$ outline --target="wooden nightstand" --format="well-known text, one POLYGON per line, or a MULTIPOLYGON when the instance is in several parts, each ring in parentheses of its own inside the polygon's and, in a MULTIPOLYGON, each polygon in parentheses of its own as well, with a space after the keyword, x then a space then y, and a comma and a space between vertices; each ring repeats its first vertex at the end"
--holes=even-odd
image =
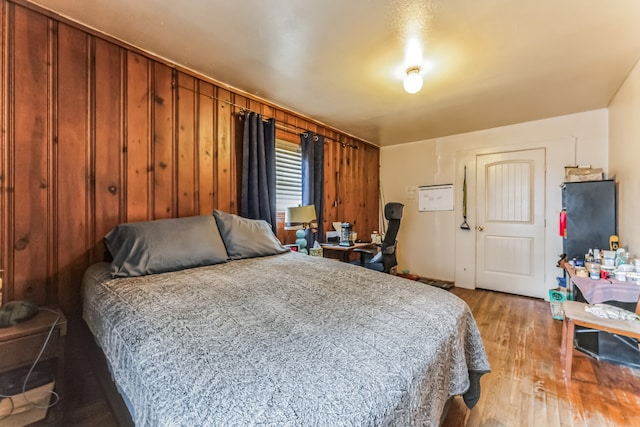
MULTIPOLYGON (((52 326, 59 314, 59 318, 38 364, 31 375, 29 384, 34 384, 34 387, 27 386, 27 391, 34 388, 42 389, 47 387, 41 383, 49 383, 54 379, 56 392, 61 398, 64 381, 64 338, 67 332, 67 321, 63 313, 58 308, 50 308, 51 311, 41 308, 35 317, 11 327, 0 329, 0 381, 5 387, 9 384, 19 384, 20 388, 29 369, 40 352, 52 326)), ((14 425, 21 425, 34 422, 42 419, 46 412, 29 406, 14 409, 14 414, 0 422, 0 426, 4 422, 14 425)), ((62 421, 61 401, 54 406, 49 409, 52 413, 50 419, 62 421)), ((13 406, 20 405, 20 399, 16 398, 13 406)), ((41 392, 35 398, 48 395, 41 392)), ((54 402, 56 397, 52 397, 50 404, 54 402)), ((16 394, 22 394, 20 389, 16 394)), ((1 402, 9 400, 4 398, 1 402)), ((7 401, 4 405, 10 405, 7 401)))

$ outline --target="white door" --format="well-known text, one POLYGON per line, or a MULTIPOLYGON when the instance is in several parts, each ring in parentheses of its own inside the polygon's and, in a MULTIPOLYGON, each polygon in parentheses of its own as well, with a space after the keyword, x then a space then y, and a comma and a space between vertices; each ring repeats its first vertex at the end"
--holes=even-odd
POLYGON ((477 205, 476 250, 477 254, 476 273, 476 287, 522 295, 539 297, 544 294, 544 223, 545 149, 540 149, 479 155, 476 160, 477 168, 477 205))

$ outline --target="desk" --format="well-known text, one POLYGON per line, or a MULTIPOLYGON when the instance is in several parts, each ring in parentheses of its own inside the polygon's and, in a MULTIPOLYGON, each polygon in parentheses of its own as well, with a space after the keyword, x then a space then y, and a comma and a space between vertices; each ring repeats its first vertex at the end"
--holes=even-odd
POLYGON ((375 247, 375 245, 370 242, 364 242, 360 243, 356 243, 352 246, 340 246, 337 244, 321 244, 323 251, 323 256, 329 258, 333 258, 338 259, 343 262, 350 262, 351 255, 354 249, 375 247))
MULTIPOLYGON (((599 303, 606 303, 629 310, 633 312, 640 296, 640 285, 629 282, 624 282, 614 279, 602 280, 593 280, 587 277, 579 277, 575 275, 575 270, 567 265, 565 269, 569 277, 567 283, 573 295, 574 300, 592 304, 599 303)), ((576 325, 574 339, 575 347, 580 350, 599 360, 603 360, 632 367, 640 368, 640 354, 637 343, 634 339, 612 334, 594 329, 582 328, 576 325)))

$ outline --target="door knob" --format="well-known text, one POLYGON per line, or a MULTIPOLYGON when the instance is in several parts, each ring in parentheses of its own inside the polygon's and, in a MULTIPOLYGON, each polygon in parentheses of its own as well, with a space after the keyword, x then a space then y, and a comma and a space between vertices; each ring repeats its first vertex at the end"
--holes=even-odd
POLYGON ((482 232, 484 229, 482 226, 478 226, 476 227, 478 231, 482 232))

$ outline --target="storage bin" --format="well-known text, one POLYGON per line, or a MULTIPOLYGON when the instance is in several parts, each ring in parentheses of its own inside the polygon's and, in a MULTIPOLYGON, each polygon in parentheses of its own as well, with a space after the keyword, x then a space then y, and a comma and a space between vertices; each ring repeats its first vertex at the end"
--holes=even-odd
POLYGON ((0 419, 3 419, 0 423, 3 427, 10 427, 25 426, 44 419, 46 417, 49 404, 52 396, 51 392, 56 384, 52 382, 42 386, 34 388, 23 393, 19 393, 10 397, 3 398, 0 402, 0 419))
POLYGON ((565 182, 575 182, 594 181, 598 181, 603 179, 603 168, 595 168, 573 167, 565 167, 565 182))
POLYGON ((554 289, 550 289, 549 292, 550 307, 552 316, 552 318, 560 320, 564 320, 564 314, 562 308, 562 302, 572 299, 571 293, 564 288, 558 288, 554 289))

